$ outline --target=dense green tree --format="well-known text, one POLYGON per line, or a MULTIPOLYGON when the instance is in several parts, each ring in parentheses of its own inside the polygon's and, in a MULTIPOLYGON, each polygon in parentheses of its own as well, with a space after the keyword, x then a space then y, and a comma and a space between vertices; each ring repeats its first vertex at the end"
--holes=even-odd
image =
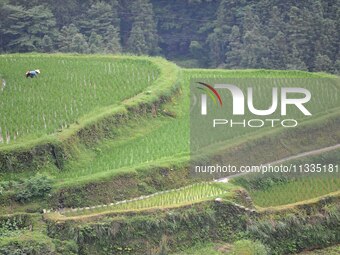
POLYGON ((65 26, 61 29, 58 40, 59 44, 59 50, 62 52, 71 52, 71 47, 72 41, 74 36, 79 33, 79 29, 73 24, 68 25, 70 26, 65 26))
POLYGON ((29 42, 29 37, 26 33, 22 35, 22 31, 26 30, 29 25, 29 20, 27 16, 26 17, 26 12, 22 6, 7 5, 3 5, 1 11, 2 15, 6 16, 8 19, 1 19, 1 28, 2 28, 1 32, 3 40, 3 49, 14 52, 15 51, 30 51, 34 49, 34 46, 29 42))
POLYGON ((83 53, 81 54, 89 53, 89 46, 83 34, 79 33, 78 33, 73 36, 70 47, 70 52, 83 53))
POLYGON ((317 50, 316 48, 320 39, 322 34, 323 16, 322 6, 320 1, 312 1, 309 6, 309 8, 305 8, 302 12, 302 18, 304 22, 303 26, 305 30, 305 43, 299 46, 301 50, 301 56, 302 60, 306 63, 308 70, 313 70, 316 56, 317 54, 317 50))
POLYGON ((261 26, 259 17, 253 13, 252 9, 249 6, 245 12, 244 25, 243 29, 244 31, 243 46, 242 44, 241 66, 245 66, 251 68, 266 68, 268 60, 267 60, 269 53, 269 40, 266 36, 261 33, 261 26))
POLYGON ((191 41, 190 46, 189 45, 190 52, 192 55, 192 57, 198 59, 202 57, 202 52, 203 48, 201 44, 197 41, 191 41))
MULTIPOLYGON (((4 40, 6 39, 3 32, 4 30, 5 23, 5 19, 0 19, 0 52, 4 51, 4 47, 5 43, 4 40)), ((5 4, 5 0, 0 0, 0 17, 6 17, 7 14, 6 13, 4 9, 5 4)))
POLYGON ((268 47, 269 41, 268 43, 268 38, 259 34, 256 30, 250 30, 252 31, 247 31, 245 35, 244 36, 244 41, 242 49, 242 53, 241 66, 245 66, 249 68, 267 68, 268 56, 269 51, 268 47))
POLYGON ((145 37, 140 24, 136 23, 135 22, 130 35, 130 36, 127 43, 127 50, 138 55, 140 55, 147 54, 149 49, 148 45, 147 45, 145 37))
POLYGON ((225 58, 224 55, 227 42, 226 40, 226 36, 222 33, 220 29, 216 28, 213 33, 209 34, 208 38, 207 39, 207 44, 209 48, 209 65, 213 67, 216 67, 225 62, 225 58))
MULTIPOLYGON (((41 1, 44 3, 48 2, 48 5, 51 6, 51 9, 53 12, 57 22, 57 26, 58 26, 60 30, 62 27, 67 26, 72 23, 72 22, 77 15, 78 14, 82 12, 82 10, 80 10, 79 1, 75 0, 57 0, 59 1, 52 0, 48 0, 46 1, 41 1)), ((27 3, 31 3, 30 1, 26 1, 27 3)))
POLYGON ((337 30, 336 23, 329 19, 324 19, 320 25, 321 32, 315 46, 315 52, 317 52, 323 55, 327 55, 329 57, 334 60, 335 56, 337 55, 333 52, 337 52, 337 50, 339 43, 338 39, 339 37, 339 27, 337 30))
POLYGON ((298 52, 296 45, 295 47, 294 43, 290 50, 288 55, 287 60, 286 68, 292 70, 302 70, 306 71, 307 70, 307 66, 305 62, 302 59, 301 61, 299 50, 298 52))
POLYGON ((55 27, 56 23, 52 12, 46 7, 41 5, 35 6, 30 9, 26 9, 21 6, 4 5, 2 8, 2 12, 7 16, 6 20, 2 22, 1 29, 1 33, 6 36, 5 42, 7 45, 3 46, 5 50, 21 52, 34 51, 39 51, 41 48, 42 40, 44 36, 55 37, 56 33, 55 27))
POLYGON ((268 22, 267 29, 267 35, 269 39, 271 39, 277 35, 280 31, 281 33, 285 32, 285 27, 286 29, 285 23, 283 18, 282 13, 278 7, 277 6, 273 6, 273 7, 270 14, 270 18, 268 22))
POLYGON ((30 38, 33 43, 36 47, 38 50, 38 48, 41 44, 42 40, 45 35, 49 36, 51 38, 55 38, 56 36, 56 22, 54 17, 52 13, 47 7, 40 5, 39 6, 35 6, 28 10, 27 13, 29 13, 31 18, 29 27, 27 32, 30 36, 30 38))
POLYGON ((107 30, 110 25, 114 25, 115 27, 119 27, 119 19, 117 11, 117 4, 114 5, 115 9, 110 4, 103 2, 99 1, 94 3, 83 16, 81 16, 78 22, 81 33, 82 33, 88 36, 93 32, 104 37, 107 32, 107 30))
POLYGON ((205 66, 208 60, 206 56, 207 56, 207 52, 203 45, 199 42, 194 40, 195 41, 191 41, 190 44, 189 48, 191 56, 193 57, 200 67, 205 66))
POLYGON ((338 74, 340 74, 340 59, 339 59, 335 61, 334 66, 334 72, 338 74))
POLYGON ((226 67, 229 68, 236 68, 241 67, 241 62, 243 54, 244 55, 242 47, 241 37, 240 30, 238 26, 233 26, 230 36, 229 41, 229 45, 228 50, 226 54, 226 67))
POLYGON ((270 40, 269 45, 269 53, 270 51, 268 58, 269 63, 268 68, 279 69, 285 69, 287 64, 287 53, 288 55, 287 41, 285 35, 280 31, 270 40))
POLYGON ((332 71, 332 62, 328 56, 326 55, 324 55, 318 54, 315 61, 315 66, 314 70, 317 71, 324 71, 328 72, 332 71))
POLYGON ((133 23, 130 35, 127 43, 127 47, 133 52, 140 54, 149 54, 153 55, 159 53, 158 38, 156 23, 154 19, 154 15, 152 5, 148 0, 137 0, 132 3, 131 8, 133 19, 133 23), (138 44, 134 45, 135 42, 138 42, 138 44))
POLYGON ((115 53, 124 51, 139 54, 160 54, 172 59, 186 60, 194 65, 210 67, 241 68, 262 68, 316 70, 335 72, 339 71, 340 36, 340 0, 276 1, 265 0, 254 1, 238 0, 169 0, 103 0, 99 1, 89 0, 61 0, 57 1, 47 0, 0 0, 0 52, 56 51, 69 52, 75 51, 86 52, 100 52, 115 53))
POLYGON ((120 36, 118 30, 112 25, 110 25, 107 30, 107 32, 105 38, 105 42, 106 46, 105 51, 108 53, 119 53, 123 50, 122 49, 120 41, 120 36))
POLYGON ((53 51, 53 47, 54 48, 52 39, 47 35, 45 35, 42 40, 41 47, 41 49, 44 53, 45 52, 49 53, 53 51))
POLYGON ((236 16, 237 12, 236 11, 238 2, 234 0, 222 0, 217 11, 215 24, 214 27, 215 27, 212 33, 208 35, 207 39, 207 43, 210 50, 209 55, 210 61, 210 65, 215 67, 225 62, 225 54, 228 47, 229 41, 229 35, 233 26, 234 22, 237 18, 236 16))
POLYGON ((286 28, 282 12, 278 6, 273 6, 270 14, 270 18, 268 22, 267 29, 266 33, 269 39, 269 46, 268 67, 276 69, 284 69, 287 63, 286 58, 287 52, 288 54, 286 35, 285 37, 286 28))
POLYGON ((307 67, 305 61, 304 63, 303 55, 306 51, 309 54, 313 53, 306 50, 306 45, 308 45, 307 36, 307 30, 308 28, 306 24, 307 21, 303 19, 303 12, 298 7, 294 6, 289 9, 288 15, 289 21, 287 25, 287 41, 289 42, 289 46, 290 50, 287 57, 288 61, 287 65, 288 65, 290 69, 301 69, 305 70, 307 67))
POLYGON ((104 50, 104 46, 103 37, 100 35, 99 35, 94 31, 93 30, 90 36, 88 41, 90 53, 102 53, 106 50, 104 50))

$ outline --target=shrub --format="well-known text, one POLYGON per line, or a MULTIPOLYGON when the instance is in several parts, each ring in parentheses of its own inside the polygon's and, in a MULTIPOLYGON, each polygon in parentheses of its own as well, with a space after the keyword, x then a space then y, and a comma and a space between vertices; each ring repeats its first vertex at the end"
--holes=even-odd
MULTIPOLYGON (((340 225, 338 224, 340 216, 340 205, 334 204, 322 209, 320 212, 307 215, 300 214, 284 213, 281 217, 274 220, 270 218, 253 222, 248 226, 249 238, 251 238, 259 240, 271 249, 271 254, 291 254, 315 247, 319 247, 320 248, 339 243, 340 237, 340 225)), ((310 211, 310 208, 305 210, 310 211)))
POLYGON ((17 185, 15 188, 15 199, 20 202, 24 202, 29 201, 33 198, 39 198, 43 197, 47 194, 49 193, 52 188, 52 181, 49 177, 42 175, 38 174, 35 176, 25 180, 17 185))
MULTIPOLYGON (((61 255, 60 253, 56 253, 54 245, 48 240, 41 240, 41 241, 33 239, 27 240, 21 240, 17 238, 3 244, 0 243, 0 254, 5 255, 25 255, 23 254, 32 255, 61 255)), ((75 254, 71 254, 69 255, 73 255, 75 254)), ((32 235, 34 235, 33 232, 32 235)))
POLYGON ((244 240, 240 240, 236 242, 235 241, 233 249, 231 254, 236 255, 266 255, 268 254, 268 250, 267 249, 262 243, 258 241, 244 240))
POLYGON ((63 241, 56 239, 52 241, 55 244, 56 250, 59 253, 63 255, 74 255, 78 254, 78 248, 77 244, 73 241, 63 241))
POLYGON ((7 221, 0 222, 0 238, 12 236, 19 234, 19 228, 16 221, 12 221, 9 219, 5 220, 7 221))

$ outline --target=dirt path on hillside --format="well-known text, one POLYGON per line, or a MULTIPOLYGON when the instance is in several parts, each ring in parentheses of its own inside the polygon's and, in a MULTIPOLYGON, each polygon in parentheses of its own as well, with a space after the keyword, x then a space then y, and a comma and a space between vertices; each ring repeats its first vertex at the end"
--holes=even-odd
MULTIPOLYGON (((297 159, 308 156, 317 155, 326 152, 338 149, 339 147, 340 149, 340 144, 337 144, 335 145, 315 150, 302 153, 284 158, 279 160, 264 164, 262 165, 275 165, 292 160, 297 159)), ((227 183, 230 179, 249 174, 249 172, 241 172, 243 173, 238 173, 231 176, 220 178, 215 180, 216 182, 220 182, 227 183)))

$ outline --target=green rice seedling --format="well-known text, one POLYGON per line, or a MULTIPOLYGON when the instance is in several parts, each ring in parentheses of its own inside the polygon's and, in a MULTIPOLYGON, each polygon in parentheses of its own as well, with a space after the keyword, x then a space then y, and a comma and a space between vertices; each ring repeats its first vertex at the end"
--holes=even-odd
POLYGON ((330 175, 318 176, 312 176, 308 175, 296 179, 290 182, 284 184, 278 185, 273 186, 265 190, 250 191, 250 194, 253 199, 255 204, 259 206, 264 207, 283 205, 289 204, 297 202, 314 198, 320 196, 328 194, 332 192, 338 191, 340 187, 340 178, 334 177, 330 175))
POLYGON ((59 130, 65 129, 71 124, 75 123, 79 118, 102 107, 113 105, 121 101, 132 97, 143 91, 146 87, 150 86, 158 76, 159 72, 155 65, 148 61, 139 59, 87 56, 53 55, 21 55, 0 55, 0 72, 2 84, 0 94, 0 146, 18 139, 22 140, 26 137, 36 137, 46 134, 52 134, 59 130), (25 78, 26 70, 40 69, 41 73, 36 78, 25 78))
POLYGON ((314 155, 284 163, 288 166, 293 165, 298 167, 296 172, 286 173, 250 174, 234 179, 232 182, 237 185, 241 185, 248 190, 255 204, 259 206, 264 207, 283 205, 294 203, 301 201, 310 199, 338 191, 340 188, 340 183, 339 160, 340 150, 335 150, 316 155, 314 155), (303 166, 306 165, 311 169, 315 166, 319 164, 321 172, 310 172, 300 171, 299 166, 303 166))
POLYGON ((144 196, 134 199, 121 201, 107 205, 96 206, 89 209, 80 208, 76 209, 73 209, 62 212, 62 214, 69 217, 74 216, 98 213, 130 211, 154 208, 164 208, 181 205, 194 203, 219 197, 223 197, 227 195, 233 187, 232 185, 221 184, 212 182, 206 182, 204 183, 198 183, 177 189, 159 192, 148 196, 144 196))
MULTIPOLYGON (((126 169, 134 169, 141 165, 157 163, 163 161, 175 161, 181 158, 189 157, 190 151, 190 140, 189 133, 190 127, 189 118, 189 112, 190 100, 189 91, 192 79, 203 79, 213 84, 218 79, 250 78, 257 77, 265 79, 268 78, 268 83, 264 84, 254 84, 260 93, 268 93, 268 88, 271 86, 270 79, 275 78, 282 80, 318 77, 323 77, 322 75, 303 72, 289 71, 243 70, 231 71, 188 69, 184 71, 181 96, 170 106, 165 106, 178 114, 176 118, 166 117, 143 119, 136 119, 136 123, 130 131, 127 127, 122 128, 122 136, 118 137, 115 141, 109 141, 99 146, 102 153, 93 157, 81 164, 72 162, 66 167, 66 171, 55 173, 56 177, 66 183, 76 178, 80 180, 89 178, 94 179, 96 175, 100 176, 107 175, 126 169)), ((310 88, 313 95, 321 95, 321 97, 315 97, 308 106, 315 115, 321 115, 331 109, 339 108, 339 102, 337 92, 339 88, 335 85, 328 89, 322 88, 315 84, 310 88)), ((228 130, 228 135, 224 143, 234 142, 259 131, 252 129, 233 128, 228 130)), ((259 132, 266 133, 272 129, 264 129, 259 132)), ((301 119, 302 124, 306 119, 301 119)))
MULTIPOLYGON (((152 63, 138 58, 118 58, 99 56, 37 55, 0 55, 0 76, 7 81, 5 88, 0 94, 0 147, 15 140, 19 143, 23 140, 46 134, 51 134, 63 130, 83 116, 102 107, 116 104, 141 92, 156 80, 159 74, 158 70, 152 63), (41 68, 41 75, 36 79, 27 79, 22 75, 30 68, 41 68)), ((189 120, 190 102, 189 90, 192 80, 204 80, 212 84, 219 79, 257 78, 268 78, 268 84, 255 84, 257 93, 264 94, 268 93, 271 79, 276 78, 282 80, 296 78, 329 77, 325 75, 294 71, 242 70, 218 70, 184 69, 181 81, 181 94, 165 107, 175 113, 176 117, 163 116, 156 118, 136 118, 130 126, 117 127, 115 140, 105 141, 92 150, 85 149, 81 151, 81 160, 66 162, 65 166, 63 171, 45 170, 55 177, 57 185, 72 184, 79 181, 90 181, 124 171, 134 170, 138 167, 166 162, 176 162, 182 159, 188 159, 190 152, 189 120)), ((339 88, 337 83, 326 89, 314 83, 310 88, 313 95, 318 95, 313 98, 308 107, 316 118, 339 106, 338 93, 339 88)), ((241 140, 248 136, 260 132, 255 129, 234 128, 229 130, 228 134, 223 143, 227 144, 241 140)), ((296 117, 302 122, 306 121, 293 113, 290 118, 296 117)), ((272 130, 262 129, 263 134, 272 130)), ((5 179, 11 179, 10 173, 5 179)), ((260 106, 266 107, 263 102, 260 106)))

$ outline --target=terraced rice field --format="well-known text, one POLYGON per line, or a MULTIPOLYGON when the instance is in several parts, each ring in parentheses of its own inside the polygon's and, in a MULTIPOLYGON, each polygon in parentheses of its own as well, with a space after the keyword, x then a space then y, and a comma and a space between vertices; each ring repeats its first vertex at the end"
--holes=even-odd
POLYGON ((149 61, 141 59, 109 57, 58 55, 0 55, 0 78, 2 83, 0 93, 0 146, 12 143, 19 138, 22 142, 26 137, 37 137, 47 134, 52 134, 59 130, 67 128, 71 124, 75 123, 81 117, 102 107, 113 105, 121 101, 132 97, 141 92, 149 86, 157 79, 159 72, 156 66, 149 61), (26 70, 40 69, 41 73, 37 78, 25 78, 26 70))
POLYGON ((103 205, 94 207, 80 208, 62 212, 62 215, 69 217, 75 216, 96 214, 132 211, 146 209, 165 208, 173 206, 186 205, 195 203, 219 197, 225 197, 232 190, 233 186, 219 183, 213 183, 209 182, 207 183, 199 183, 177 189, 155 193, 149 196, 145 196, 130 200, 125 200, 107 205, 103 205))
POLYGON ((297 166, 309 166, 310 172, 299 171, 295 173, 284 173, 250 174, 237 178, 233 180, 234 184, 240 185, 248 190, 254 202, 257 206, 264 207, 278 206, 283 205, 290 204, 323 196, 340 190, 340 172, 339 168, 340 164, 340 150, 335 150, 317 155, 304 157, 302 159, 289 161, 283 164, 289 167, 291 164, 297 166), (317 165, 322 166, 317 173, 314 169, 317 165))
POLYGON ((266 190, 253 192, 250 192, 250 194, 256 204, 262 207, 266 207, 282 205, 296 203, 296 202, 310 199, 328 194, 335 191, 339 190, 340 186, 340 178, 332 176, 327 176, 320 178, 316 177, 304 178, 300 178, 289 183, 280 185, 276 185, 266 190))
MULTIPOLYGON (((148 61, 133 57, 121 57, 50 55, 0 55, 1 77, 7 84, 0 93, 0 121, 2 146, 6 147, 7 140, 12 143, 15 137, 20 142, 64 129, 91 111, 99 111, 103 107, 116 104, 141 92, 154 83, 159 76, 158 68, 148 61), (36 79, 25 79, 24 74, 27 69, 41 68, 41 75, 36 79)), ((316 118, 340 107, 339 93, 339 81, 325 74, 314 74, 296 71, 236 70, 212 70, 184 69, 181 78, 181 93, 170 102, 164 105, 160 111, 172 112, 175 116, 160 115, 156 117, 138 118, 115 130, 115 139, 104 141, 93 148, 81 148, 77 159, 66 162, 64 170, 60 171, 52 166, 47 166, 39 171, 48 174, 55 179, 58 186, 69 185, 79 182, 90 182, 99 178, 112 176, 117 173, 132 171, 142 166, 156 165, 163 162, 175 162, 188 160, 190 153, 189 113, 190 109, 190 89, 193 80, 203 80, 211 84, 223 80, 236 81, 240 79, 261 78, 269 83, 254 83, 254 94, 270 98, 270 86, 273 79, 281 82, 278 86, 284 86, 286 81, 295 79, 296 85, 302 85, 308 88, 314 96, 308 104, 308 108, 316 118), (307 85, 306 81, 314 78, 329 79, 326 87, 316 82, 307 85)), ((241 139, 251 133, 266 133, 268 129, 233 128, 228 130, 224 143, 241 139)), ((293 109, 290 118, 296 117, 302 122, 306 119, 299 115, 299 111, 293 109)), ((266 108, 270 102, 262 100, 257 108, 266 108)), ((4 174, 5 179, 17 178, 16 174, 4 174)), ((223 93, 224 101, 231 103, 230 95, 223 93)), ((245 118, 252 117, 248 113, 245 118)), ((28 175, 32 173, 22 173, 28 175)))
MULTIPOLYGON (((176 118, 162 117, 156 119, 138 120, 136 125, 131 124, 131 127, 124 127, 121 131, 122 135, 112 142, 105 143, 98 147, 101 153, 96 153, 88 152, 89 161, 84 161, 84 165, 77 162, 74 164, 70 164, 71 171, 57 173, 57 178, 65 180, 75 178, 80 178, 91 175, 100 176, 111 173, 117 172, 142 165, 156 163, 162 161, 176 161, 182 158, 188 158, 190 153, 190 136, 189 131, 190 127, 189 118, 190 94, 189 89, 191 84, 191 80, 204 79, 212 83, 218 79, 259 77, 264 79, 277 78, 283 81, 286 77, 289 78, 301 79, 305 77, 319 77, 315 75, 302 72, 276 71, 221 71, 211 70, 207 71, 195 70, 185 70, 183 77, 182 95, 163 108, 177 113, 176 118)), ((337 83, 333 83, 328 89, 321 90, 316 84, 310 88, 313 94, 321 94, 324 99, 321 101, 317 98, 310 103, 309 107, 313 114, 322 116, 322 112, 339 107, 339 102, 337 92, 339 88, 337 83), (330 100, 326 99, 329 94, 330 100)), ((250 133, 271 131, 268 129, 261 130, 245 128, 234 128, 228 130, 225 142, 237 140, 250 133)), ((261 93, 265 90, 261 88, 261 93)))

